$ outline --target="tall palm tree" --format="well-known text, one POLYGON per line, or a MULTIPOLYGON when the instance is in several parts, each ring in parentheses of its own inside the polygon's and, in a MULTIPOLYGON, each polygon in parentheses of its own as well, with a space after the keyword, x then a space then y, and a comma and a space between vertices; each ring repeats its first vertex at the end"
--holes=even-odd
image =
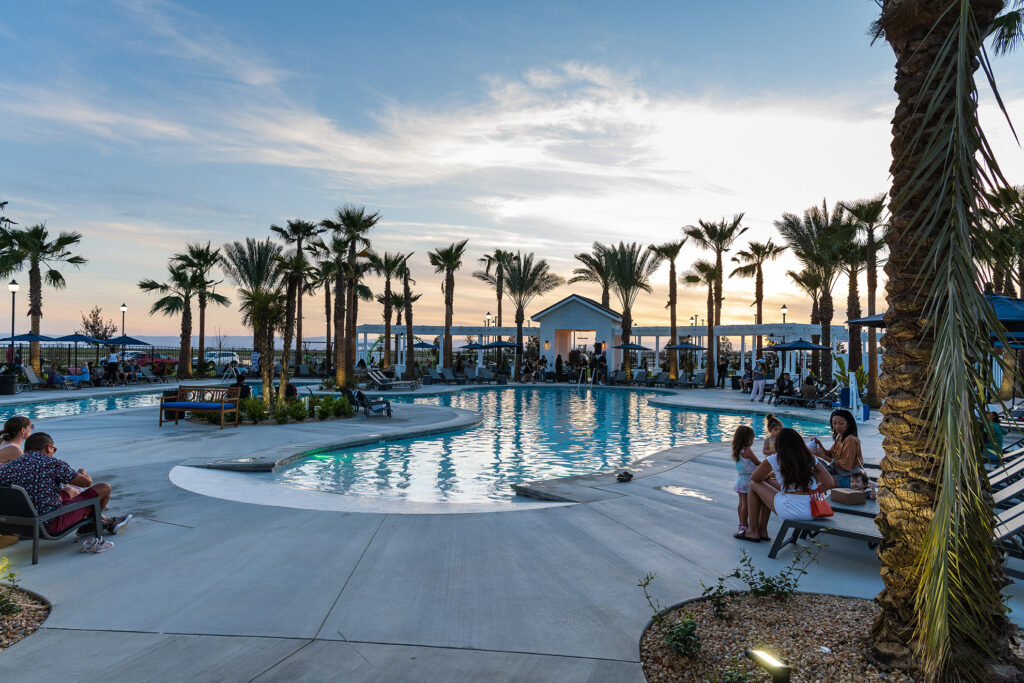
MULTIPOLYGON (((798 288, 805 292, 811 300, 812 305, 809 323, 813 325, 820 324, 819 304, 823 285, 821 276, 814 268, 806 267, 802 271, 796 272, 791 270, 787 272, 787 276, 796 284, 798 288)), ((820 376, 820 353, 816 349, 812 354, 810 371, 815 375, 820 376)), ((812 335, 811 341, 816 344, 820 342, 820 335, 812 335)))
POLYGON ((322 260, 330 262, 329 270, 333 274, 334 298, 333 314, 334 322, 334 352, 333 361, 335 369, 335 379, 338 387, 344 386, 348 375, 345 367, 347 348, 345 344, 347 317, 346 313, 347 289, 346 267, 350 242, 344 235, 341 224, 326 218, 322 224, 333 232, 331 236, 319 242, 318 251, 322 260))
POLYGON ((271 402, 274 343, 274 331, 281 325, 284 315, 284 293, 281 288, 283 275, 279 267, 280 246, 269 239, 259 241, 248 237, 244 242, 237 241, 226 244, 223 248, 221 267, 238 288, 243 323, 253 330, 253 348, 261 354, 260 368, 264 403, 269 406, 271 402))
POLYGON ((442 290, 445 300, 445 318, 443 342, 444 347, 443 368, 450 368, 452 364, 452 344, 451 329, 453 317, 454 291, 454 274, 461 266, 468 239, 460 242, 456 242, 442 248, 438 248, 428 252, 429 263, 434 267, 436 273, 444 273, 444 279, 442 283, 442 290))
MULTIPOLYGON (((832 291, 841 272, 845 248, 855 235, 856 227, 840 203, 829 212, 827 201, 823 200, 821 207, 813 206, 805 211, 802 218, 787 212, 775 225, 789 245, 797 259, 806 267, 812 267, 821 277, 819 312, 821 327, 821 345, 831 348, 831 325, 834 314, 832 291)), ((827 382, 832 378, 831 350, 823 350, 821 354, 820 377, 827 382)))
MULTIPOLYGON (((516 334, 516 344, 514 377, 517 382, 521 379, 521 372, 523 348, 523 328, 526 308, 535 297, 543 295, 564 284, 565 280, 561 277, 550 272, 549 264, 543 259, 535 261, 534 253, 524 254, 520 251, 503 257, 504 293, 515 308, 516 334)), ((497 286, 497 275, 495 274, 484 280, 493 286, 497 286)))
POLYGON ((304 252, 295 249, 278 255, 278 266, 284 279, 285 289, 284 308, 284 320, 282 328, 282 357, 278 393, 278 404, 282 405, 285 401, 289 376, 289 353, 293 336, 296 326, 296 313, 307 273, 310 267, 304 252))
MULTIPOLYGON (((303 254, 312 249, 315 250, 315 237, 326 230, 326 228, 313 222, 302 220, 288 220, 285 227, 274 225, 270 226, 271 231, 279 235, 287 246, 293 246, 297 254, 303 254)), ((302 353, 302 342, 303 338, 302 327, 303 314, 302 309, 302 295, 308 288, 304 274, 297 284, 295 319, 295 339, 294 362, 297 366, 303 362, 302 353)), ((287 347, 284 354, 287 355, 287 347)))
MULTIPOLYGON (((405 294, 403 290, 398 292, 392 292, 392 308, 396 314, 395 326, 400 329, 403 325, 403 316, 405 309, 405 294)), ((396 376, 401 374, 397 368, 397 364, 399 356, 399 334, 394 334, 394 355, 396 366, 396 376)), ((421 298, 422 294, 416 294, 412 296, 412 304, 421 298)), ((405 263, 399 273, 400 280, 404 273, 405 267, 405 263)))
MULTIPOLYGON (((868 200, 860 200, 850 203, 844 203, 845 208, 856 222, 859 230, 865 232, 867 257, 866 274, 868 316, 876 315, 878 253, 881 247, 876 230, 884 230, 886 209, 884 193, 868 200)), ((868 378, 867 395, 875 400, 878 395, 878 342, 875 328, 868 327, 868 378)))
MULTIPOLYGON (((736 263, 742 264, 731 272, 730 277, 735 276, 755 279, 755 293, 756 321, 758 325, 763 324, 763 304, 764 292, 763 267, 765 263, 773 260, 786 250, 780 245, 774 245, 770 239, 765 243, 753 241, 748 243, 747 249, 739 251, 732 259, 736 263)), ((756 358, 762 358, 762 337, 758 334, 755 344, 756 358)))
POLYGON ((699 219, 697 226, 689 226, 683 229, 684 234, 692 238, 697 245, 704 249, 715 252, 715 267, 718 273, 718 280, 715 285, 715 306, 714 310, 715 324, 720 326, 723 295, 722 279, 724 270, 723 259, 725 253, 731 248, 733 244, 749 228, 741 226, 745 213, 738 213, 730 220, 723 218, 716 223, 699 219))
MULTIPOLYGON (((621 307, 621 339, 623 344, 629 343, 632 332, 632 308, 640 291, 651 293, 650 279, 660 266, 661 258, 654 252, 646 249, 636 242, 627 244, 620 241, 618 245, 610 249, 611 253, 610 258, 612 287, 621 307)), ((629 352, 624 355, 623 366, 627 379, 632 378, 629 352)))
POLYGON ((574 257, 581 265, 573 270, 573 276, 568 280, 569 284, 574 284, 582 282, 587 282, 599 285, 601 289, 601 305, 608 308, 610 303, 610 292, 613 280, 612 275, 611 255, 613 248, 594 241, 591 252, 576 253, 574 257))
POLYGON ((312 274, 308 284, 308 291, 312 294, 319 289, 323 290, 324 297, 325 331, 325 361, 329 364, 332 358, 332 284, 335 278, 335 262, 328 256, 324 258, 325 252, 321 250, 322 240, 312 246, 313 252, 318 258, 312 270, 312 274))
MULTIPOLYGON (((648 247, 657 257, 669 262, 669 295, 667 306, 670 312, 670 344, 677 344, 677 288, 676 259, 688 239, 684 238, 679 240, 671 241, 658 245, 653 245, 648 247)), ((668 358, 670 378, 674 380, 678 378, 678 351, 671 351, 668 358)))
MULTIPOLYGON (((39 335, 42 313, 42 291, 44 282, 58 291, 66 286, 65 276, 56 268, 63 263, 78 267, 88 262, 84 257, 72 254, 71 250, 79 245, 83 235, 74 231, 61 231, 52 241, 45 224, 37 224, 25 229, 12 227, 14 222, 0 224, 0 239, 4 243, 0 260, 0 272, 9 273, 26 269, 29 273, 29 301, 28 314, 31 320, 31 332, 39 335)), ((35 372, 41 373, 39 342, 30 342, 30 362, 35 372)))
POLYGON ((876 524, 884 537, 878 548, 884 587, 877 599, 880 609, 872 631, 874 652, 887 659, 922 667, 924 680, 995 680, 995 662, 1019 672, 1023 665, 1010 652, 1009 642, 1015 631, 999 592, 1006 581, 999 551, 993 542, 994 514, 989 501, 982 446, 989 428, 978 416, 983 415, 988 394, 995 389, 988 359, 991 349, 989 331, 1002 329, 982 295, 983 274, 974 257, 974 247, 983 234, 984 193, 1005 182, 978 119, 978 94, 973 72, 981 65, 994 86, 983 42, 1004 3, 1000 0, 883 0, 876 28, 895 51, 897 106, 892 122, 891 227, 888 236, 886 343, 882 362, 884 451, 876 524))
POLYGON ((415 281, 412 279, 409 261, 414 252, 409 252, 400 273, 402 280, 406 330, 405 338, 406 342, 406 363, 404 379, 411 380, 416 378, 415 359, 415 339, 413 333, 413 302, 420 297, 412 295, 411 286, 415 281))
MULTIPOLYGON (((854 240, 847 243, 843 251, 843 260, 840 267, 847 276, 848 284, 847 310, 846 315, 848 320, 860 318, 862 314, 860 304, 859 285, 858 281, 860 273, 866 268, 867 260, 867 245, 858 241, 854 240)), ((849 325, 849 359, 848 370, 855 373, 862 365, 861 330, 860 325, 849 325)))
POLYGON ((198 353, 199 363, 198 367, 201 371, 205 362, 205 343, 206 309, 210 303, 217 305, 226 306, 230 304, 230 300, 225 296, 216 292, 215 288, 221 281, 210 279, 210 274, 214 267, 220 263, 220 249, 213 249, 209 240, 205 245, 198 243, 187 243, 185 252, 174 256, 172 260, 192 271, 198 284, 197 299, 199 318, 198 353))
POLYGON ((513 256, 511 252, 501 249, 495 249, 492 253, 483 255, 478 261, 484 268, 473 273, 473 277, 490 284, 495 288, 496 300, 496 317, 495 326, 502 327, 502 303, 504 296, 504 261, 513 256))
POLYGON ((162 296, 152 304, 150 311, 150 315, 161 314, 169 317, 180 316, 180 340, 177 377, 183 379, 192 378, 191 361, 191 339, 193 323, 191 305, 201 286, 202 280, 195 271, 172 258, 167 267, 168 279, 163 283, 150 279, 145 279, 138 282, 138 287, 146 292, 154 292, 162 296))
POLYGON ((400 277, 401 270, 405 263, 406 255, 399 253, 385 251, 383 254, 374 254, 371 258, 371 263, 375 272, 384 278, 385 282, 384 292, 380 297, 380 301, 383 305, 383 315, 385 324, 383 358, 382 368, 386 370, 391 366, 390 348, 391 330, 391 324, 394 300, 392 286, 392 281, 400 277))
POLYGON ((715 324, 714 320, 716 284, 721 281, 721 272, 717 266, 706 260, 699 260, 693 264, 691 270, 682 276, 682 282, 689 286, 705 286, 707 290, 707 343, 705 377, 705 386, 709 388, 716 386, 716 353, 718 349, 715 338, 715 324))

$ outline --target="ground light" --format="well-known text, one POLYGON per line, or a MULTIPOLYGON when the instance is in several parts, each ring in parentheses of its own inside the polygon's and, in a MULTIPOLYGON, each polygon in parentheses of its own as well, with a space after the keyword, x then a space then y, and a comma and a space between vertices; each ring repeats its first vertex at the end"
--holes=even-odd
POLYGON ((773 683, 788 683, 790 679, 791 668, 771 654, 763 650, 747 649, 745 652, 747 656, 756 662, 759 666, 771 673, 773 683))

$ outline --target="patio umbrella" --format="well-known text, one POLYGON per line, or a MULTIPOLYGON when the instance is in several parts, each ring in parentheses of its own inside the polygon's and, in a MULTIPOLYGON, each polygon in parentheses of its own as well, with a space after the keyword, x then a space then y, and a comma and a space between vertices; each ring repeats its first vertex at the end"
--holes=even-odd
POLYGON ((64 342, 73 342, 75 350, 75 359, 74 364, 77 365, 77 351, 78 343, 102 344, 103 340, 96 339, 88 336, 76 333, 57 338, 53 341, 64 342))
POLYGON ((664 349, 670 351, 706 351, 705 347, 690 343, 683 343, 666 346, 664 349))
POLYGON ((476 342, 472 342, 461 347, 459 350, 479 350, 484 348, 484 346, 476 342))
POLYGON ((854 325, 865 327, 883 328, 885 326, 884 321, 884 314, 878 314, 861 318, 847 320, 845 324, 854 325))
POLYGON ((637 344, 629 343, 614 346, 615 349, 645 351, 650 349, 641 345, 637 344))
MULTIPOLYGON (((1024 331, 1024 299, 995 295, 986 295, 986 299, 992 307, 997 317, 1009 331, 1024 331)), ((846 321, 847 324, 880 328, 886 327, 883 319, 884 313, 846 321)))
POLYGON ((129 336, 122 335, 122 336, 102 341, 101 343, 111 346, 152 346, 152 344, 145 342, 129 336))
POLYGON ((770 350, 785 351, 831 350, 830 347, 806 341, 802 339, 797 340, 774 345, 767 348, 770 350))
POLYGON ((413 348, 420 349, 438 349, 435 345, 425 342, 420 341, 413 344, 413 348))
POLYGON ((55 339, 45 336, 33 333, 27 333, 11 337, 5 338, 0 341, 7 342, 50 342, 55 341, 55 339))
POLYGON ((516 348, 517 344, 510 342, 500 340, 489 343, 481 348, 516 348))

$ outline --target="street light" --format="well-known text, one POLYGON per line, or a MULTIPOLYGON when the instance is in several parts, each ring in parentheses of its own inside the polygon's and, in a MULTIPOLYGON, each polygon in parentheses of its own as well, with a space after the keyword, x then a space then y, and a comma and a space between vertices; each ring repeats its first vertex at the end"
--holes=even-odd
POLYGON ((788 308, 784 303, 781 307, 780 311, 782 315, 783 320, 783 324, 785 324, 786 320, 786 316, 788 312, 788 308))
POLYGON ((11 327, 10 356, 10 360, 13 365, 14 359, 14 347, 15 325, 15 296, 20 287, 20 286, 16 281, 12 279, 8 286, 12 296, 11 327))
MULTIPOLYGON (((127 309, 126 303, 122 303, 120 306, 120 310, 122 313, 122 337, 126 336, 125 335, 125 317, 127 309)), ((123 360, 125 346, 126 345, 122 344, 122 358, 123 360)))

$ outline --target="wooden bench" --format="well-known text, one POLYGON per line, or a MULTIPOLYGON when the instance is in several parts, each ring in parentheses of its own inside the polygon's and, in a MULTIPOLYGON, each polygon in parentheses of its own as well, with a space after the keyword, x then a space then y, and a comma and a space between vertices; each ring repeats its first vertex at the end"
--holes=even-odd
MULTIPOLYGON (((165 410, 174 412, 173 422, 178 425, 179 419, 184 412, 198 413, 219 413, 221 429, 225 424, 225 416, 233 413, 234 417, 233 425, 237 427, 239 423, 239 390, 238 386, 226 387, 179 386, 175 397, 161 397, 159 417, 159 426, 165 421, 165 410)), ((167 422, 173 418, 167 418, 167 422)))

